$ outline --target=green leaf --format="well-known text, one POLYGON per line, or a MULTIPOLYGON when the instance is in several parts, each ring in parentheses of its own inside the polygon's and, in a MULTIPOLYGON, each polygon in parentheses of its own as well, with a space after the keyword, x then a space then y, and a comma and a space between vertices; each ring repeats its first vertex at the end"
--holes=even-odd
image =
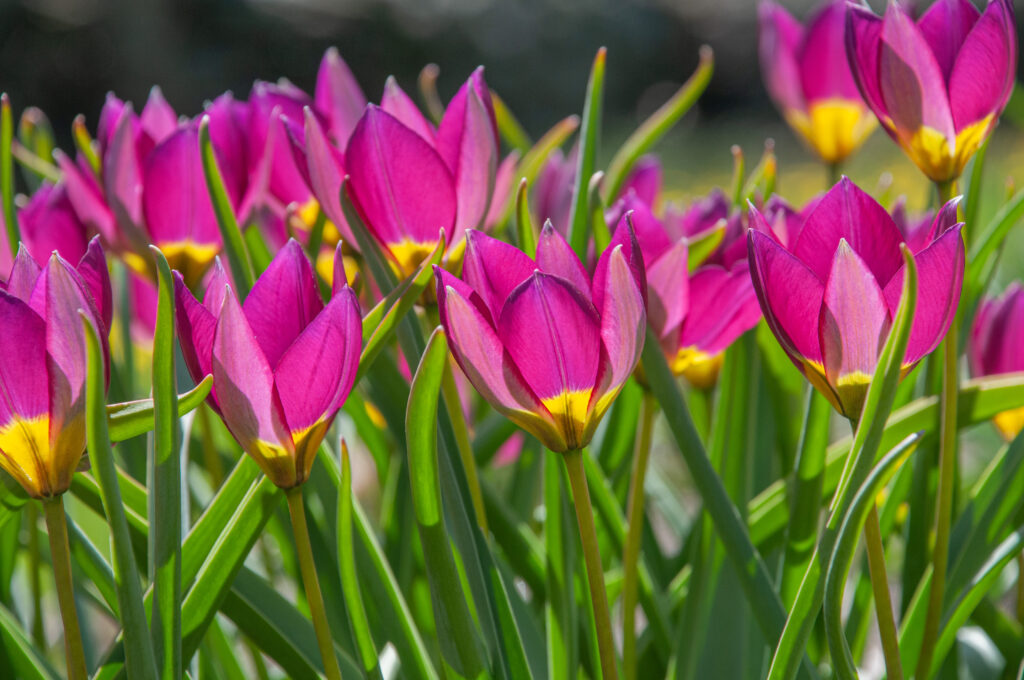
POLYGON ((688 268, 691 272, 701 265, 718 247, 724 238, 726 223, 724 219, 719 221, 711 228, 699 233, 691 238, 687 239, 688 268))
POLYGON ((608 246, 611 240, 611 233, 605 217, 605 207, 601 192, 604 180, 604 173, 599 171, 592 176, 588 185, 587 196, 587 205, 590 228, 593 234, 596 252, 603 252, 608 246))
POLYGON ((989 137, 982 144, 972 160, 967 185, 966 204, 964 208, 963 218, 966 228, 963 232, 966 240, 970 242, 969 236, 973 230, 980 207, 982 195, 982 181, 987 151, 991 137, 989 137))
POLYGON ((796 674, 818 611, 824 598, 824 576, 831 559, 841 522, 845 517, 854 493, 866 480, 873 466, 898 385, 917 302, 917 272, 915 260, 904 244, 902 248, 905 271, 900 303, 887 340, 879 356, 877 367, 870 383, 852 445, 832 501, 828 522, 803 578, 775 651, 768 676, 769 680, 791 680, 796 674))
POLYGON ((504 101, 497 93, 491 90, 491 100, 497 123, 499 133, 504 140, 514 149, 522 153, 529 152, 532 142, 530 137, 504 101))
POLYGON ((539 233, 530 213, 528 202, 528 183, 525 176, 520 182, 515 195, 515 224, 518 248, 531 258, 535 258, 539 233))
POLYGON ((352 516, 353 512, 352 481, 347 444, 342 439, 341 446, 341 482, 338 489, 337 532, 337 550, 341 583, 346 605, 365 677, 382 677, 376 648, 366 615, 358 579, 353 544, 352 516))
POLYGON ((168 264, 158 247, 149 246, 155 260, 158 277, 157 315, 154 335, 152 373, 155 429, 151 441, 149 512, 151 530, 149 534, 149 560, 154 592, 152 638, 159 674, 165 680, 178 680, 182 671, 181 648, 181 597, 182 478, 177 415, 178 410, 174 355, 175 327, 175 289, 168 264))
POLYGON ((85 392, 86 408, 86 428, 88 456, 99 486, 105 514, 110 527, 114 571, 121 621, 124 630, 126 667, 128 675, 134 680, 153 680, 157 677, 154 656, 143 603, 139 576, 132 550, 128 524, 125 514, 108 434, 105 398, 105 373, 99 336, 91 321, 83 314, 82 319, 86 345, 87 371, 85 392))
POLYGON ((572 205, 568 230, 568 241, 582 262, 586 260, 590 214, 588 208, 588 189, 591 178, 595 170, 597 150, 600 136, 606 60, 606 48, 602 47, 598 51, 592 66, 584 104, 580 134, 581 140, 572 197, 572 205))
MULTIPOLYGON (((964 279, 968 303, 973 302, 982 291, 987 273, 1000 254, 1000 249, 1010 231, 1024 216, 1024 188, 1006 202, 981 232, 977 232, 971 243, 967 256, 967 265, 964 279)), ((974 224, 968 226, 974 231, 974 224)))
POLYGON ((58 680, 59 676, 40 652, 32 643, 28 635, 19 624, 16 615, 5 606, 0 605, 0 670, 4 671, 5 677, 17 678, 21 680, 58 680))
POLYGON ((842 608, 846 582, 868 513, 874 505, 879 492, 913 451, 922 437, 919 433, 907 438, 885 456, 872 471, 854 496, 836 538, 836 543, 827 569, 824 600, 824 620, 833 665, 842 667, 838 670, 840 677, 857 677, 856 667, 844 634, 842 623, 842 608))
POLYGON ((7 94, 3 93, 0 97, 0 189, 3 218, 7 233, 8 246, 12 255, 17 255, 19 244, 21 240, 15 203, 15 181, 13 163, 12 148, 14 132, 10 100, 7 94))
POLYGON ((204 174, 229 266, 232 273, 239 302, 244 301, 255 282, 253 266, 228 195, 210 137, 209 126, 209 117, 204 115, 199 127, 199 143, 204 174))
POLYGON ((12 154, 20 162, 23 169, 23 175, 33 194, 44 180, 56 183, 61 177, 60 170, 53 164, 53 152, 55 148, 55 141, 52 127, 45 113, 36 107, 28 107, 22 113, 18 128, 18 138, 20 145, 12 143, 12 154))
POLYGON ((414 511, 419 529, 442 653, 449 667, 460 676, 472 678, 487 674, 486 665, 479 648, 478 634, 467 604, 450 546, 450 540, 443 521, 436 431, 441 380, 447 360, 448 345, 443 330, 438 328, 431 336, 412 382, 406 418, 406 434, 414 511))
POLYGON ((675 94, 641 124, 627 139, 615 154, 608 168, 604 196, 606 200, 614 200, 619 194, 630 171, 638 159, 658 142, 690 109, 707 87, 713 73, 714 61, 712 48, 705 45, 700 48, 698 66, 690 77, 675 94))
MULTIPOLYGON (((108 430, 111 441, 119 442, 141 435, 153 430, 155 426, 154 415, 154 402, 152 398, 107 405, 108 430)), ((206 399, 212 387, 212 376, 207 376, 192 389, 176 396, 178 417, 182 417, 196 408, 206 399)))
POLYGON ((80 114, 74 118, 72 125, 72 136, 76 150, 84 157, 95 174, 99 177, 101 170, 101 160, 97 153, 95 145, 87 129, 84 116, 80 114))
POLYGON ((579 638, 579 613, 574 592, 574 576, 578 548, 571 520, 571 510, 568 505, 569 491, 563 467, 554 452, 544 451, 544 534, 546 553, 546 582, 544 606, 546 636, 548 680, 573 680, 577 675, 580 661, 579 638))

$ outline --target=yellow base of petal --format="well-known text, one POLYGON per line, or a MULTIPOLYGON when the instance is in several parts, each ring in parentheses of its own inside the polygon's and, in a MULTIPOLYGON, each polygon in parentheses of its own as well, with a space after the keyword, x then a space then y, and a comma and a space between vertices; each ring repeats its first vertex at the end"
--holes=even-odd
POLYGON ((961 175, 966 164, 985 140, 993 128, 993 117, 989 116, 966 127, 957 134, 953 147, 950 148, 949 140, 940 132, 928 126, 922 126, 907 139, 901 140, 901 144, 911 159, 933 182, 946 182, 956 179, 961 175))
POLYGON ((862 145, 874 130, 877 125, 877 121, 873 114, 860 102, 837 97, 815 101, 810 104, 808 112, 796 111, 789 112, 786 117, 789 123, 825 162, 833 164, 841 162, 862 145))
POLYGON ((437 246, 437 241, 424 243, 416 242, 409 240, 404 240, 396 243, 390 243, 386 246, 392 258, 392 266, 400 278, 405 278, 414 273, 421 263, 428 258, 437 246))
POLYGON ((1007 441, 1013 440, 1024 428, 1024 407, 998 413, 994 418, 994 423, 1001 434, 1007 441))
POLYGON ((49 421, 47 414, 31 418, 15 417, 0 430, 0 466, 20 484, 31 497, 38 498, 49 497, 65 492, 70 485, 70 480, 84 447, 84 431, 71 427, 65 440, 81 433, 82 443, 73 459, 57 461, 50 446, 49 421), (57 469, 65 466, 69 469, 57 469))
MULTIPOLYGON (((297 219, 293 224, 302 230, 307 232, 311 232, 320 214, 320 204, 313 196, 308 201, 297 210, 296 215, 297 219)), ((322 242, 331 245, 336 245, 341 238, 340 232, 335 224, 329 219, 325 218, 324 226, 322 234, 322 242)))
POLYGON ((586 445, 585 434, 587 428, 590 402, 592 393, 591 389, 565 391, 556 396, 542 399, 542 403, 552 416, 561 432, 567 446, 567 450, 577 449, 586 445))
POLYGON ((711 354, 700 350, 695 347, 680 348, 670 363, 670 367, 674 374, 684 376, 693 387, 700 389, 710 389, 716 384, 723 361, 723 353, 711 354))

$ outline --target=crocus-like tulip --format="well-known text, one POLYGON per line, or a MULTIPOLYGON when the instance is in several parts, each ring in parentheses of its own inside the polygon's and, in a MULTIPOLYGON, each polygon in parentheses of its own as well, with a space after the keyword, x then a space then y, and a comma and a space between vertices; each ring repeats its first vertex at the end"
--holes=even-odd
POLYGON ((876 120, 862 99, 850 70, 844 46, 846 0, 830 0, 808 19, 806 27, 802 25, 784 9, 770 0, 764 0, 759 9, 759 46, 761 67, 766 88, 787 122, 824 161, 831 164, 839 163, 859 148, 876 126, 876 120))
POLYGON ((644 260, 647 280, 650 322, 673 372, 684 376, 697 387, 708 388, 716 381, 724 350, 746 331, 755 326, 762 316, 751 281, 746 260, 740 259, 726 266, 716 263, 703 264, 693 272, 689 270, 687 237, 682 235, 673 235, 633 189, 629 194, 616 205, 611 212, 621 214, 613 242, 623 242, 626 231, 632 225, 644 260))
POLYGON ((456 359, 466 376, 491 405, 555 452, 577 450, 588 443, 602 417, 638 363, 646 327, 644 266, 635 238, 613 245, 602 254, 592 280, 566 241, 549 223, 540 234, 536 262, 512 246, 470 229, 462 280, 439 268, 435 269, 440 317, 456 359))
POLYGON ((991 0, 982 14, 967 0, 938 0, 915 23, 905 9, 893 1, 881 18, 865 8, 851 5, 848 12, 846 43, 850 64, 861 93, 889 135, 902 147, 914 163, 934 182, 948 182, 959 177, 969 159, 991 133, 1012 92, 1016 71, 1017 41, 1011 0, 991 0))
POLYGON ((106 342, 112 309, 110 283, 102 250, 95 238, 76 268, 54 252, 41 268, 23 248, 15 259, 10 276, 0 293, 0 386, 0 466, 34 498, 49 498, 66 492, 85 448, 85 402, 86 350, 81 314, 85 315, 106 342))
MULTIPOLYGON (((983 376, 1024 371, 1024 356, 1019 349, 1024 338, 1024 289, 1019 282, 1013 282, 1001 297, 984 300, 979 307, 972 330, 968 354, 971 371, 975 376, 983 376)), ((996 427, 1007 440, 1013 439, 1024 427, 1024 407, 999 413, 994 419, 996 427)))
MULTIPOLYGON (((350 177, 350 190, 353 201, 368 229, 388 253, 397 271, 407 276, 436 247, 442 227, 449 236, 448 260, 459 260, 465 247, 465 230, 486 225, 492 200, 504 202, 505 196, 495 198, 498 167, 498 139, 494 111, 481 68, 476 70, 451 100, 436 131, 394 83, 390 83, 380 107, 370 105, 356 126, 344 154, 344 165, 350 177)), ((342 156, 310 147, 311 175, 315 174, 312 163, 332 158, 337 162, 342 156)), ((503 191, 510 191, 512 183, 505 178, 503 191)), ((310 145, 315 137, 307 134, 310 145)))
MULTIPOLYGON (((901 298, 904 264, 900 246, 905 240, 890 215, 873 199, 845 177, 818 202, 807 218, 794 244, 788 249, 777 241, 760 212, 751 207, 751 221, 760 226, 748 232, 750 269, 757 295, 768 325, 792 361, 841 414, 854 421, 859 418, 869 384, 901 298)), ((964 267, 964 248, 956 218, 956 201, 950 201, 936 216, 929 245, 913 255, 919 275, 918 301, 908 345, 902 364, 904 374, 940 344, 954 317, 961 290, 964 267)))
POLYGON ((353 386, 360 354, 362 333, 359 306, 354 292, 345 284, 344 272, 336 272, 332 299, 324 306, 311 266, 298 242, 291 240, 280 250, 241 305, 220 269, 216 269, 202 303, 193 298, 179 274, 176 278, 177 316, 183 353, 190 373, 197 381, 207 374, 213 374, 212 402, 237 441, 276 485, 287 490, 303 483, 308 477, 318 447, 353 386))
MULTIPOLYGON (((67 260, 77 262, 85 255, 87 244, 86 227, 79 219, 68 197, 65 184, 60 181, 57 185, 45 184, 40 186, 18 213, 18 220, 22 245, 36 260, 40 266, 44 265, 52 253, 56 251, 67 260)), ((0 276, 8 277, 13 263, 4 232, 0 239, 4 241, 0 246, 0 276)))

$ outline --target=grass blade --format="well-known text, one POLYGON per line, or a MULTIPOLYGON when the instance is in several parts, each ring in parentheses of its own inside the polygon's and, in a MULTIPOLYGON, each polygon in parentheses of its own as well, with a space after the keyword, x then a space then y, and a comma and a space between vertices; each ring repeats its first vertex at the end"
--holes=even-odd
POLYGON ((590 220, 588 206, 588 190, 591 177, 595 171, 597 150, 600 134, 606 61, 606 48, 602 47, 598 51, 593 63, 585 97, 580 134, 581 141, 573 191, 572 206, 568 228, 568 241, 582 262, 587 260, 588 225, 590 220))

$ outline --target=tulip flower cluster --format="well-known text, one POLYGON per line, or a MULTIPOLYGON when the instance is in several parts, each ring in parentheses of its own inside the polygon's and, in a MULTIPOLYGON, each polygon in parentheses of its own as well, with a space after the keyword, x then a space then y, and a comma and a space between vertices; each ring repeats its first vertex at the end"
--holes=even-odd
POLYGON ((1016 85, 1016 24, 1010 0, 938 0, 918 14, 893 1, 881 16, 846 0, 826 0, 802 23, 777 1, 763 0, 755 13, 764 86, 782 116, 831 177, 826 187, 793 187, 803 174, 780 169, 773 141, 749 173, 736 146, 731 187, 703 193, 668 181, 689 159, 651 152, 709 84, 713 57, 706 47, 693 76, 600 166, 597 151, 608 55, 597 52, 580 118, 566 115, 534 144, 478 67, 442 102, 434 66, 418 82, 427 113, 390 77, 374 101, 335 48, 326 52, 306 91, 289 81, 256 82, 245 98, 222 92, 199 111, 177 112, 155 86, 140 111, 111 92, 91 136, 83 115, 73 123, 74 148, 58 150, 43 112, 27 108, 15 135, 10 99, 0 101, 0 597, 0 678, 229 677, 526 678, 856 677, 884 664, 887 677, 1018 677, 1024 666, 1018 635, 1024 607, 1024 503, 1024 294, 1012 239, 1024 191, 995 206, 982 171, 984 152, 1016 85), (921 193, 845 163, 878 125, 935 185, 924 206, 895 193, 921 193), (57 608, 41 586, 52 572, 57 608), (50 620, 60 614, 64 655, 50 620))

